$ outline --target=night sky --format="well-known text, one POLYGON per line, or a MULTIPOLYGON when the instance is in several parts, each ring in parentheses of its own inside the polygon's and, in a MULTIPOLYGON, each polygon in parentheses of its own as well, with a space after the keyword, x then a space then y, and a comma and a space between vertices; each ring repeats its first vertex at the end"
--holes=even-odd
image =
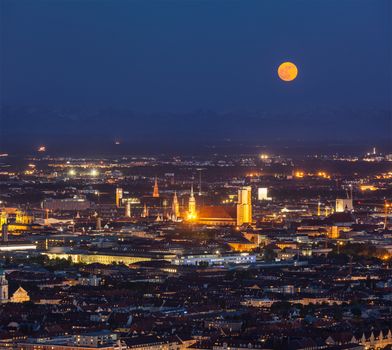
POLYGON ((109 143, 118 138, 125 143, 170 144, 174 146, 191 143, 195 146, 223 142, 245 142, 257 144, 268 142, 330 142, 335 141, 371 143, 377 141, 387 143, 391 136, 392 66, 392 2, 388 0, 259 0, 161 1, 25 0, 1 0, 1 146, 6 148, 16 144, 63 144, 72 139, 76 144, 88 137, 92 142, 109 143), (279 80, 276 73, 279 63, 289 60, 299 67, 298 79, 290 83, 279 80))

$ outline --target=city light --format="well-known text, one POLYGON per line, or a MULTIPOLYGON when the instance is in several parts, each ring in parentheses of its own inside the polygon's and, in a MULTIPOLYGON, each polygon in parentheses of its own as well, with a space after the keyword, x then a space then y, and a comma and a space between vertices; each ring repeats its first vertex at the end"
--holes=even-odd
POLYGON ((326 179, 330 179, 331 177, 327 172, 323 171, 319 171, 317 174, 318 177, 321 177, 326 179))
POLYGON ((18 1, 1 1, 2 50, 7 54, 1 65, 5 95, 0 108, 0 350, 392 350, 392 206, 391 83, 391 24, 390 1, 223 1, 219 0, 199 1, 18 1))
POLYGON ((197 219, 197 215, 194 213, 188 213, 187 216, 188 221, 193 221, 197 219))

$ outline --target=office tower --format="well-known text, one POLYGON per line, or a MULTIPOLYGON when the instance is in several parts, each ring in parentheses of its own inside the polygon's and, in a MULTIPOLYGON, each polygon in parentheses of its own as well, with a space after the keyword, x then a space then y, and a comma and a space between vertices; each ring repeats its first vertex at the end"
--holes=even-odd
POLYGON ((237 214, 237 226, 241 226, 243 224, 251 224, 252 222, 252 215, 251 192, 251 187, 249 186, 245 186, 247 187, 243 187, 238 191, 237 214))
POLYGON ((116 188, 116 206, 117 208, 121 207, 123 195, 123 189, 121 188, 116 188))
POLYGON ((191 189, 188 206, 188 219, 191 220, 196 219, 196 201, 194 196, 193 185, 192 183, 191 189))
POLYGON ((153 191, 153 196, 154 198, 158 198, 159 196, 159 191, 158 186, 157 177, 155 177, 155 181, 153 191))
POLYGON ((268 196, 268 188, 258 188, 258 200, 270 200, 273 198, 269 197, 268 196))

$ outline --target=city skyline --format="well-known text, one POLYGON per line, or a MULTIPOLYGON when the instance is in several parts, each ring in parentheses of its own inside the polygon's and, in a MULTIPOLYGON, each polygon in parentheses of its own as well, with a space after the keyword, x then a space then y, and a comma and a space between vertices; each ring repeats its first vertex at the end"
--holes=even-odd
POLYGON ((0 0, 0 350, 392 350, 392 0, 0 0))

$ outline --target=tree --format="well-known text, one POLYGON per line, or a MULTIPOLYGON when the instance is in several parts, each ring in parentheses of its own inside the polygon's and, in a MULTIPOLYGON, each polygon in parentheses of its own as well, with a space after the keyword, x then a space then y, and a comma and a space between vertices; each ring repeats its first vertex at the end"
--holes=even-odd
POLYGON ((276 252, 271 248, 266 248, 264 249, 264 253, 263 255, 265 260, 268 261, 274 261, 277 256, 276 252))

